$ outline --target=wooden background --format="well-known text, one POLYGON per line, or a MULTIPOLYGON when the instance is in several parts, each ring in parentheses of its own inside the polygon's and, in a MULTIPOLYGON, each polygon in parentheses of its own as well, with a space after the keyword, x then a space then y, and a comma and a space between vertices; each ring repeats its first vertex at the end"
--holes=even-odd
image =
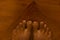
POLYGON ((34 0, 36 1, 28 0, 0 0, 0 40, 9 40, 10 35, 11 37, 11 31, 14 30, 12 29, 16 27, 16 26, 19 22, 20 21, 24 19, 28 20, 37 21, 42 21, 42 20, 46 22, 48 27, 50 28, 53 33, 52 38, 53 36, 53 40, 60 40, 60 1, 58 0, 34 0))

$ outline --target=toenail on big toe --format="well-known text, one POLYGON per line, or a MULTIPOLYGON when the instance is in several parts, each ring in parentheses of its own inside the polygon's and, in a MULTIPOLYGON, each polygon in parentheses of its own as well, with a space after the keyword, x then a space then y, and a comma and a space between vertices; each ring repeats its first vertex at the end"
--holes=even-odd
POLYGON ((37 31, 39 24, 38 26, 38 22, 34 21, 33 24, 33 30, 36 31, 37 31))
POLYGON ((43 29, 44 25, 44 22, 42 20, 40 23, 40 29, 43 29))
POLYGON ((32 21, 28 21, 27 24, 27 29, 30 30, 31 30, 32 25, 32 21))

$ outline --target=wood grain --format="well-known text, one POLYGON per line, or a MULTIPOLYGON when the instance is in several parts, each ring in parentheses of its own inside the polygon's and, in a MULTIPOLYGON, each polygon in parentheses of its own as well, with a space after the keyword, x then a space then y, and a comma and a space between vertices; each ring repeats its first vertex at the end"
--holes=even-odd
POLYGON ((17 0, 14 0, 12 1, 12 0, 5 0, 5 1, 2 1, 0 0, 0 40, 8 40, 10 35, 12 34, 10 32, 9 30, 12 30, 13 28, 11 27, 16 26, 17 23, 19 23, 18 18, 20 20, 26 19, 26 20, 32 20, 32 21, 42 21, 42 20, 46 22, 48 26, 52 31, 53 32, 53 38, 54 38, 54 40, 60 40, 59 36, 60 37, 60 31, 59 31, 60 29, 59 28, 60 28, 60 3, 59 3, 60 1, 59 0, 55 0, 55 1, 54 0, 36 0, 33 2, 28 0, 19 0, 17 1, 17 0), (16 24, 14 25, 14 23, 16 24), (13 25, 11 26, 11 25, 13 25), (19 18, 20 18, 20 19, 19 18))

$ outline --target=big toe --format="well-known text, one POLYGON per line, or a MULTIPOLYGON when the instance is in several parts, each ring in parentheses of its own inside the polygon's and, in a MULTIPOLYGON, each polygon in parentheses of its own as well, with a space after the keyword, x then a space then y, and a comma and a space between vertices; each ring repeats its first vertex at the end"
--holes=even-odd
POLYGON ((32 21, 27 21, 27 29, 30 31, 32 27, 32 21))
POLYGON ((39 25, 37 21, 34 21, 33 24, 33 31, 36 32, 37 32, 39 25))

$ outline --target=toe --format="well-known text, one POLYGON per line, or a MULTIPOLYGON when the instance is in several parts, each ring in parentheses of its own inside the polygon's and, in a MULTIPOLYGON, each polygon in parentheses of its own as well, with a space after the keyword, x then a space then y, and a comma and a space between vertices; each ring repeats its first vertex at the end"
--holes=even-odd
POLYGON ((50 39, 52 34, 50 30, 48 36, 50 39))
POLYGON ((30 30, 31 30, 32 26, 32 21, 28 21, 27 24, 27 29, 30 30))
POLYGON ((12 34, 16 35, 16 31, 18 30, 14 29, 13 28, 12 34))
POLYGON ((26 20, 23 20, 22 24, 23 22, 23 28, 24 30, 27 26, 26 25, 26 20))
POLYGON ((34 21, 33 24, 33 30, 36 31, 37 31, 39 24, 38 26, 38 22, 34 21))
POLYGON ((51 40, 52 40, 52 35, 51 31, 47 32, 49 33, 47 36, 48 39, 51 40))
POLYGON ((47 27, 47 24, 44 24, 44 29, 48 28, 47 27))
POLYGON ((40 29, 43 29, 44 25, 44 22, 42 20, 40 23, 40 29))
POLYGON ((20 22, 19 25, 19 27, 18 27, 21 32, 24 28, 23 27, 23 23, 20 22))
POLYGON ((17 33, 16 34, 17 30, 15 29, 13 29, 12 34, 12 40, 15 40, 16 35, 17 33))
POLYGON ((49 28, 47 26, 45 33, 45 35, 48 35, 49 33, 49 28))
POLYGON ((39 27, 41 32, 44 32, 45 30, 44 26, 45 26, 43 21, 40 22, 40 27, 39 27))

